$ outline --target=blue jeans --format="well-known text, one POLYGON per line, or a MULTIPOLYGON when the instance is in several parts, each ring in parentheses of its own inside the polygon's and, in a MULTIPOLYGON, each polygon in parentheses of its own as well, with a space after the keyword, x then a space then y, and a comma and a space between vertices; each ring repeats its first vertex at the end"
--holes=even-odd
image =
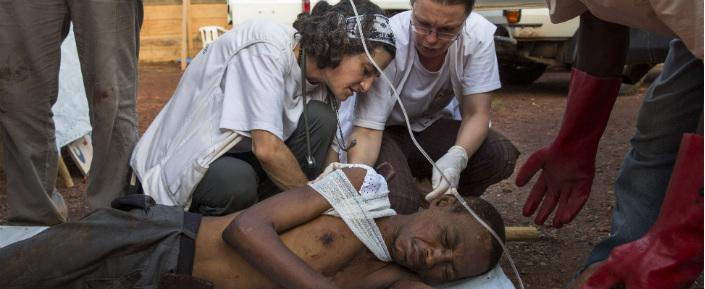
POLYGON ((647 233, 658 217, 677 155, 682 135, 689 132, 695 132, 702 118, 703 104, 703 63, 691 54, 681 40, 673 40, 661 74, 648 89, 638 116, 636 132, 630 142, 631 147, 625 157, 615 184, 616 206, 613 212, 611 234, 594 247, 586 262, 586 266, 606 259, 613 248, 640 238, 647 233))

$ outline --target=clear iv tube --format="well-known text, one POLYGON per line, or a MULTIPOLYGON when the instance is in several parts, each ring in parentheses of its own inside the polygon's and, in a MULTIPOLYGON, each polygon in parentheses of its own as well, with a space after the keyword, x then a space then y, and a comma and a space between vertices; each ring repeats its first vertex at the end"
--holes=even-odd
MULTIPOLYGON (((353 0, 349 0, 354 12, 358 30, 365 53, 370 61, 380 74, 381 78, 390 86, 401 109, 406 123, 410 138, 421 154, 427 159, 434 169, 440 172, 443 179, 448 180, 447 178, 422 148, 415 138, 408 117, 406 110, 395 87, 375 61, 371 55, 366 44, 358 12, 353 0)), ((452 194, 463 206, 483 227, 489 231, 492 236, 496 239, 503 249, 504 254, 509 262, 519 283, 521 289, 525 289, 523 282, 509 251, 496 232, 488 225, 468 206, 463 197, 459 195, 456 188, 452 187, 450 190, 452 194)))

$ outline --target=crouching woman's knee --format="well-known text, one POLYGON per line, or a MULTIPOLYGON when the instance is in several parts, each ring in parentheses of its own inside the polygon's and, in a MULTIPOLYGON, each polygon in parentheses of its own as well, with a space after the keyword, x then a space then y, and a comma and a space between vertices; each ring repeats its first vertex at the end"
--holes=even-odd
POLYGON ((259 178, 254 169, 247 163, 238 159, 229 157, 216 160, 211 166, 202 180, 194 191, 190 211, 208 216, 216 216, 223 215, 242 210, 255 204, 258 200, 258 183, 259 178))
POLYGON ((327 136, 331 136, 323 138, 329 139, 333 136, 337 127, 336 115, 332 108, 327 104, 320 101, 312 100, 307 105, 307 113, 309 120, 312 132, 315 131, 320 132, 320 135, 327 136))
POLYGON ((459 192, 464 195, 477 196, 481 195, 488 187, 501 181, 511 176, 515 168, 519 152, 510 140, 495 130, 490 129, 484 143, 481 146, 470 159, 467 168, 463 171, 459 185, 459 192))

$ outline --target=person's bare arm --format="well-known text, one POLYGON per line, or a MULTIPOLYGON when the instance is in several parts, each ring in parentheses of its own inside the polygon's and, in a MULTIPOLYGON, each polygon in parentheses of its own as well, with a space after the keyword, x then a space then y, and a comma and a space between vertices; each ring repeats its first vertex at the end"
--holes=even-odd
POLYGON ((326 155, 326 159, 323 167, 327 167, 330 164, 334 162, 339 162, 339 156, 337 152, 334 149, 330 148, 327 153, 326 155))
POLYGON ((489 93, 479 93, 464 96, 461 105, 461 112, 462 118, 461 125, 456 138, 456 145, 463 147, 466 151, 468 158, 471 158, 486 138, 489 128, 490 113, 491 107, 491 97, 489 93))
POLYGON ((417 280, 401 279, 396 282, 387 288, 392 289, 433 289, 433 287, 421 281, 417 280))
POLYGON ((421 280, 421 278, 415 273, 396 264, 388 263, 387 265, 374 272, 371 273, 357 280, 356 285, 357 288, 375 289, 398 288, 418 288, 423 289, 428 288, 432 288, 421 280))
POLYGON ((300 167, 298 162, 293 154, 282 140, 270 132, 263 130, 251 130, 252 142, 252 149, 254 154, 271 180, 282 190, 286 190, 305 185, 308 181, 308 179, 300 167))
MULTIPOLYGON (((223 240, 229 245, 237 249, 241 256, 261 272, 265 272, 273 281, 286 288, 337 288, 334 284, 324 276, 310 267, 285 246, 279 237, 279 233, 308 222, 317 217, 332 206, 319 194, 309 186, 303 186, 277 194, 245 210, 232 221, 225 230, 222 235, 223 240)), ((357 190, 361 186, 366 172, 363 168, 343 169, 351 183, 357 190)))
POLYGON ((577 42, 578 50, 575 67, 592 75, 600 77, 621 77, 624 65, 626 61, 626 56, 629 46, 629 28, 624 26, 599 19, 587 11, 580 18, 580 23, 577 42))
POLYGON ((359 163, 373 166, 377 160, 381 146, 383 133, 383 130, 378 130, 354 126, 351 136, 351 140, 355 140, 356 144, 349 149, 348 154, 348 163, 359 163))

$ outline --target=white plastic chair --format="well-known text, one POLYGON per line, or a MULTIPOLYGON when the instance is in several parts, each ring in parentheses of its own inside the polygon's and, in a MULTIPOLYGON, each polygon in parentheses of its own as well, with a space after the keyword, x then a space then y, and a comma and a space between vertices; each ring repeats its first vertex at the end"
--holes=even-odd
POLYGON ((199 28, 200 33, 202 42, 204 47, 209 44, 213 42, 218 38, 224 33, 228 31, 223 28, 224 27, 218 26, 204 26, 199 28))

